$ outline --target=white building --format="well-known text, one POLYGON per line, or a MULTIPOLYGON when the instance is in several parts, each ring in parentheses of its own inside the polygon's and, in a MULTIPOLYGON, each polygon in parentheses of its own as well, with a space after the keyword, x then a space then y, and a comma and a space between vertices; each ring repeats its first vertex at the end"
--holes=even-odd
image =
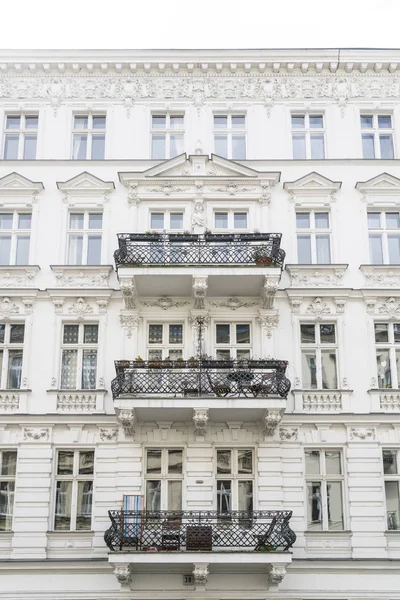
POLYGON ((0 600, 154 600, 264 600, 392 600, 400 598, 400 162, 400 50, 256 50, 252 51, 186 51, 0 52, 0 342, 1 348, 0 425, 0 600))

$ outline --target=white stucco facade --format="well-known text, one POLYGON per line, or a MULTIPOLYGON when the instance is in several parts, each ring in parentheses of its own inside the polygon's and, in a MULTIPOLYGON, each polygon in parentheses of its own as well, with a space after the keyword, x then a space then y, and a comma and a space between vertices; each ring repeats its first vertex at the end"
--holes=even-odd
POLYGON ((231 600, 400 600, 400 336, 400 51, 383 50, 260 51, 0 52, 0 341, 3 357, 0 390, 0 486, 0 600, 194 599, 231 600), (290 526, 298 538, 290 550, 269 552, 227 551, 110 551, 102 537, 110 525, 108 510, 121 510, 124 495, 143 495, 145 506, 152 480, 161 481, 160 510, 172 509, 169 481, 179 482, 180 508, 185 511, 216 511, 222 496, 217 481, 229 481, 231 509, 241 509, 241 483, 247 483, 253 511, 292 511, 290 526), (195 358, 198 351, 198 316, 203 318, 202 352, 210 356, 270 358, 289 362, 285 373, 292 385, 287 398, 278 395, 149 393, 111 394, 115 360, 195 358), (213 265, 122 264, 117 271, 113 259, 118 234, 154 232, 276 233, 286 254, 283 270, 272 264, 238 264, 228 258, 213 265), (181 451, 182 472, 151 474, 148 450, 161 450, 166 461, 169 449, 181 451), (80 159, 81 147, 73 135, 87 135, 87 147, 104 134, 104 159, 80 159), (63 481, 72 504, 70 525, 56 526, 63 481), (80 481, 91 489, 84 528, 78 530, 80 481), (232 472, 219 477, 218 451, 229 451, 232 472), (156 135, 165 137, 165 160, 152 158, 156 135), (251 468, 240 472, 239 452, 251 450, 251 468), (36 134, 35 159, 24 158, 28 137, 36 134), (294 158, 294 146, 303 135, 307 159, 294 158), (81 455, 93 452, 93 470, 81 470, 81 455), (72 456, 71 473, 58 467, 62 452, 72 456), (228 158, 217 155, 216 147, 226 134, 228 158), (373 143, 375 158, 363 158, 373 143), (231 160, 236 148, 246 156, 231 160), (154 116, 167 119, 161 127, 154 116))

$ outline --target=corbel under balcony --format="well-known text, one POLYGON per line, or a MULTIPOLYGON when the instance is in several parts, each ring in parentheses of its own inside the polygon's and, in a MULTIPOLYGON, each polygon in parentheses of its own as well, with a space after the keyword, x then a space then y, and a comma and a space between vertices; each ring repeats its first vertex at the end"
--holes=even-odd
POLYGON ((109 277, 113 269, 112 265, 51 265, 50 267, 55 277, 55 284, 57 288, 80 288, 89 289, 98 288, 109 289, 109 277))
POLYGON ((400 265, 379 265, 365 264, 360 266, 360 270, 364 277, 365 283, 365 287, 372 288, 400 288, 400 265))
POLYGON ((341 287, 343 284, 343 278, 347 268, 348 268, 348 264, 315 264, 311 265, 299 264, 287 264, 285 268, 290 275, 291 281, 291 287, 341 287))
POLYGON ((37 288, 37 281, 36 283, 37 276, 40 270, 40 267, 36 265, 22 266, 12 265, 2 266, 0 268, 0 288, 37 288))
POLYGON ((353 390, 345 389, 334 389, 315 390, 293 389, 294 401, 294 413, 307 413, 330 414, 334 413, 351 412, 351 397, 353 390))

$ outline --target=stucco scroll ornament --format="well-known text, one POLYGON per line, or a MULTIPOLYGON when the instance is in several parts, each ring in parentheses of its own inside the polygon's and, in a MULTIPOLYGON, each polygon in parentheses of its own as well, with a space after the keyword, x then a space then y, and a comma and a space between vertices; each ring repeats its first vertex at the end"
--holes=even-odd
POLYGON ((282 412, 279 410, 266 410, 264 416, 265 435, 270 436, 274 436, 275 432, 278 425, 282 419, 282 412))
POLYGON ((271 338, 272 334, 272 330, 278 325, 279 321, 279 314, 271 314, 267 315, 261 315, 257 317, 257 320, 261 327, 265 330, 267 337, 267 338, 271 338))
POLYGON ((193 421, 196 435, 201 436, 205 436, 208 422, 209 418, 208 413, 208 409, 193 409, 193 421))
POLYGON ((382 303, 378 309, 378 313, 386 316, 390 319, 398 319, 400 316, 400 300, 395 299, 394 297, 389 297, 386 301, 382 303))
POLYGON ((225 307, 229 309, 234 311, 240 308, 246 308, 260 304, 257 302, 245 302, 236 297, 232 297, 227 300, 228 301, 220 302, 210 302, 211 305, 215 307, 225 307))
POLYGON ((0 315, 4 320, 8 320, 12 317, 11 316, 19 313, 19 307, 18 307, 14 304, 10 298, 6 297, 4 297, 0 302, 0 315))
POLYGON ((298 428, 280 428, 279 431, 279 436, 282 441, 294 441, 298 439, 298 428))
POLYGON ((100 431, 100 437, 102 441, 117 441, 118 437, 118 429, 116 428, 107 429, 101 428, 100 431))
POLYGON ((114 569, 114 573, 118 581, 121 585, 129 585, 131 581, 132 577, 132 572, 131 565, 127 564, 129 565, 120 565, 115 567, 114 569))
POLYGON ((193 279, 193 289, 194 309, 205 310, 205 303, 207 291, 208 287, 207 276, 195 276, 193 279))
POLYGON ((135 281, 133 277, 129 280, 121 278, 120 283, 120 287, 122 295, 124 300, 125 306, 128 309, 132 309, 136 308, 136 298, 137 294, 136 290, 135 281))
POLYGON ((135 432, 136 419, 136 415, 134 409, 122 409, 117 411, 117 418, 123 428, 124 434, 127 436, 133 436, 135 432))
POLYGON ((376 432, 375 428, 351 428, 350 431, 350 439, 353 440, 361 440, 363 441, 368 440, 375 440, 376 436, 376 432))
POLYGON ((131 206, 136 206, 139 204, 140 200, 138 194, 138 183, 136 182, 130 181, 128 184, 128 204, 131 206))
POLYGON ((60 106, 65 96, 66 86, 62 79, 54 79, 47 85, 47 95, 50 101, 50 103, 53 109, 53 113, 54 117, 56 117, 60 106))
POLYGON ((77 317, 78 320, 82 320, 88 315, 93 313, 93 308, 89 306, 85 299, 81 297, 77 299, 69 309, 69 313, 77 317))
POLYGON ((163 310, 167 310, 171 308, 178 308, 189 305, 189 302, 183 301, 174 302, 172 299, 166 296, 162 296, 157 300, 153 302, 145 301, 140 304, 145 307, 157 307, 163 310))
POLYGON ((37 441, 41 440, 46 441, 49 439, 49 434, 50 430, 47 428, 40 428, 36 429, 30 428, 24 428, 24 434, 23 436, 24 440, 29 440, 29 439, 37 441))
POLYGON ((286 574, 286 570, 285 566, 277 564, 271 564, 269 567, 268 575, 269 583, 273 585, 278 585, 282 582, 284 577, 286 574))
POLYGON ((317 297, 311 302, 306 311, 306 313, 315 316, 316 319, 319 320, 330 314, 331 310, 321 298, 317 297))
POLYGON ((141 317, 135 314, 120 314, 120 321, 121 325, 126 331, 127 339, 131 339, 134 329, 138 327, 140 322, 141 317))
POLYGON ((165 196, 169 196, 174 193, 183 192, 190 190, 190 187, 186 186, 187 187, 177 186, 170 182, 166 182, 158 186, 150 188, 149 187, 149 191, 154 192, 158 192, 164 194, 165 196))
POLYGON ((126 111, 127 118, 130 118, 130 112, 133 105, 138 92, 138 81, 126 80, 120 87, 121 94, 126 111))
POLYGON ((340 110, 341 117, 343 118, 345 114, 345 108, 346 108, 350 92, 350 85, 349 81, 343 78, 340 78, 335 81, 333 85, 333 93, 336 98, 337 103, 340 110))

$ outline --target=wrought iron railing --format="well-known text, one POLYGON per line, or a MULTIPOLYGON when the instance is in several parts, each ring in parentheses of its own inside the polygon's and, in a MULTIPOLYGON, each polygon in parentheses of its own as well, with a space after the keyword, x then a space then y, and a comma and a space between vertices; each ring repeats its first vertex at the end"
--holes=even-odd
POLYGON ((180 551, 184 552, 197 551, 207 552, 235 550, 269 552, 279 552, 286 551, 293 546, 296 536, 289 526, 289 522, 292 515, 292 511, 246 511, 226 512, 206 511, 202 512, 170 511, 126 511, 114 510, 109 512, 111 525, 104 535, 105 542, 111 551, 125 551, 130 549, 140 551, 180 551))
POLYGON ((245 360, 241 361, 225 360, 200 360, 195 359, 184 361, 139 361, 114 361, 117 375, 113 380, 111 386, 114 400, 124 395, 137 396, 156 395, 209 397, 247 397, 251 398, 260 397, 278 396, 286 398, 290 390, 291 384, 285 375, 287 361, 267 360, 245 360))
POLYGON ((269 233, 257 234, 213 234, 207 235, 185 234, 118 234, 119 247, 114 254, 115 261, 117 268, 121 266, 218 266, 222 265, 239 266, 258 266, 283 267, 285 251, 280 248, 281 234, 269 233))

